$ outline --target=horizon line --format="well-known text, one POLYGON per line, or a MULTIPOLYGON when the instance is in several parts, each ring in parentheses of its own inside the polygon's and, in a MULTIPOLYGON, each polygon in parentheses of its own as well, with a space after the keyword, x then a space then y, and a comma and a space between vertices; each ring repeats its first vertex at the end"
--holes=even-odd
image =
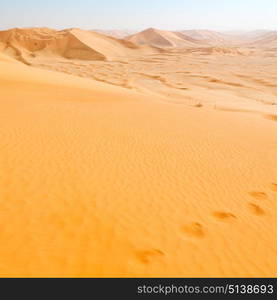
POLYGON ((26 29, 45 28, 57 30, 76 29, 87 30, 114 31, 135 31, 139 32, 144 31, 150 29, 160 30, 167 31, 174 31, 195 30, 205 30, 209 31, 226 32, 244 32, 263 31, 277 31, 277 27, 275 28, 266 28, 258 27, 254 29, 243 29, 245 28, 237 29, 212 29, 203 27, 199 28, 193 27, 187 27, 176 29, 168 29, 156 27, 151 26, 138 29, 139 28, 88 28, 73 26, 74 27, 69 27, 49 26, 46 25, 42 26, 24 26, 6 27, 4 28, 0 27, 0 31, 4 31, 14 29, 26 29))

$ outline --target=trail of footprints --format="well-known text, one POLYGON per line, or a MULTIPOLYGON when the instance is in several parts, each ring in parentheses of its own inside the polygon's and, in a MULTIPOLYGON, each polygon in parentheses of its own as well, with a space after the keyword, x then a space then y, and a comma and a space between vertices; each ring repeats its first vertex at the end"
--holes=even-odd
MULTIPOLYGON (((195 239, 200 240, 204 239, 207 234, 205 228, 201 223, 197 222, 191 222, 181 227, 181 233, 187 238, 191 238, 195 239)), ((262 206, 254 201, 266 200, 269 198, 266 192, 258 191, 252 191, 247 194, 254 199, 250 202, 248 202, 248 206, 249 212, 256 216, 264 216, 266 213, 262 206)), ((166 254, 162 251, 158 249, 150 249, 136 252, 136 256, 139 262, 145 265, 150 264, 154 260, 156 261, 163 258, 166 254)), ((213 218, 218 221, 225 222, 232 222, 237 220, 237 216, 229 212, 223 211, 214 211, 212 214, 213 218)), ((277 192, 277 183, 272 183, 268 186, 273 192, 277 192)))
MULTIPOLYGON (((269 199, 268 194, 262 191, 252 191, 248 193, 251 198, 252 196, 253 200, 254 201, 249 202, 248 205, 249 212, 256 216, 261 216, 266 215, 266 212, 261 205, 255 202, 254 200, 259 201, 269 199)), ((199 239, 203 239, 205 237, 206 233, 203 225, 197 222, 193 222, 182 227, 181 229, 182 233, 186 235, 187 237, 191 237, 199 239)), ((211 214, 215 219, 219 221, 228 222, 235 221, 238 217, 229 212, 221 211, 215 211, 211 214)), ((277 192, 277 183, 272 183, 268 186, 272 191, 277 192)))

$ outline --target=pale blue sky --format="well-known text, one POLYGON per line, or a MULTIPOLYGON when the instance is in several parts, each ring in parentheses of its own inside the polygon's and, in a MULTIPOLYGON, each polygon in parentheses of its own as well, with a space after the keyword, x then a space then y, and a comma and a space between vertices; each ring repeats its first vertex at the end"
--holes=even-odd
POLYGON ((55 28, 59 28, 78 27, 86 29, 144 29, 148 27, 153 27, 171 30, 195 28, 222 30, 233 30, 242 29, 246 30, 265 29, 277 29, 277 0, 81 0, 77 1, 71 0, 2 0, 0 6, 0 29, 4 29, 14 27, 38 27, 45 26, 55 28))

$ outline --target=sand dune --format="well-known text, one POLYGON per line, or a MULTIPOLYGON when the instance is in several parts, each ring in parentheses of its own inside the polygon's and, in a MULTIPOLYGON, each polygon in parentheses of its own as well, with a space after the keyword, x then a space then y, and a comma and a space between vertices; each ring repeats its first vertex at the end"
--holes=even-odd
POLYGON ((254 41, 252 41, 250 45, 253 46, 265 48, 273 48, 277 49, 277 31, 271 31, 273 32, 269 32, 255 38, 254 41))
POLYGON ((197 45, 201 43, 199 41, 184 34, 180 32, 174 32, 150 28, 143 31, 130 36, 126 38, 128 40, 136 44, 141 45, 150 45, 163 48, 182 47, 192 47, 197 45))
POLYGON ((30 62, 35 59, 40 58, 57 56, 69 59, 86 60, 109 60, 118 59, 119 57, 130 56, 140 53, 152 53, 158 50, 147 46, 140 47, 130 42, 106 36, 99 33, 77 29, 72 29, 57 31, 45 28, 37 28, 35 29, 13 29, 0 32, 0 40, 2 44, 2 51, 10 55, 15 57, 25 63, 30 62))
POLYGON ((249 39, 253 40, 254 39, 258 39, 260 37, 264 36, 264 35, 269 33, 272 31, 268 30, 253 30, 255 31, 251 31, 245 32, 246 33, 240 35, 241 37, 241 38, 245 39, 249 39))
POLYGON ((218 45, 227 44, 228 42, 224 36, 224 35, 218 32, 209 30, 183 30, 182 33, 194 39, 199 40, 205 43, 216 45, 218 45))
POLYGON ((265 30, 258 30, 250 31, 239 30, 235 31, 225 31, 218 33, 224 38, 225 42, 224 41, 223 45, 241 45, 255 41, 256 39, 271 31, 265 30))
POLYGON ((274 47, 274 42, 276 39, 276 32, 272 31, 265 30, 243 31, 235 31, 219 32, 208 30, 183 30, 182 33, 195 39, 198 40, 207 45, 214 46, 228 47, 229 46, 233 47, 236 46, 248 46, 250 47, 257 43, 257 46, 262 46, 266 47, 271 46, 270 43, 272 42, 274 47))
POLYGON ((213 277, 276 277, 277 195, 277 142, 277 85, 276 56, 266 49, 217 46, 179 47, 181 36, 154 34, 177 46, 160 50, 151 46, 141 47, 133 43, 77 29, 58 31, 45 28, 0 32, 0 226, 0 276, 23 277, 213 277))
POLYGON ((252 48, 254 47, 258 49, 272 49, 276 48, 277 33, 276 31, 264 30, 256 30, 252 31, 240 31, 236 33, 237 32, 225 32, 221 33, 224 37, 226 41, 225 45, 231 45, 241 47, 245 47, 252 48))

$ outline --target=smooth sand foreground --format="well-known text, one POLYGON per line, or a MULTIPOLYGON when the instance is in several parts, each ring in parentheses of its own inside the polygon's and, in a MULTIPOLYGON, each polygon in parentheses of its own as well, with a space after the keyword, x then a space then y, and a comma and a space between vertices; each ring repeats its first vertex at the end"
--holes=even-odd
POLYGON ((0 56, 0 275, 15 277, 26 276, 135 277, 206 277, 210 276, 227 277, 251 276, 256 277, 277 277, 277 118, 240 112, 217 110, 199 105, 192 106, 161 101, 158 95, 143 94, 136 91, 46 70, 39 70, 0 56))

